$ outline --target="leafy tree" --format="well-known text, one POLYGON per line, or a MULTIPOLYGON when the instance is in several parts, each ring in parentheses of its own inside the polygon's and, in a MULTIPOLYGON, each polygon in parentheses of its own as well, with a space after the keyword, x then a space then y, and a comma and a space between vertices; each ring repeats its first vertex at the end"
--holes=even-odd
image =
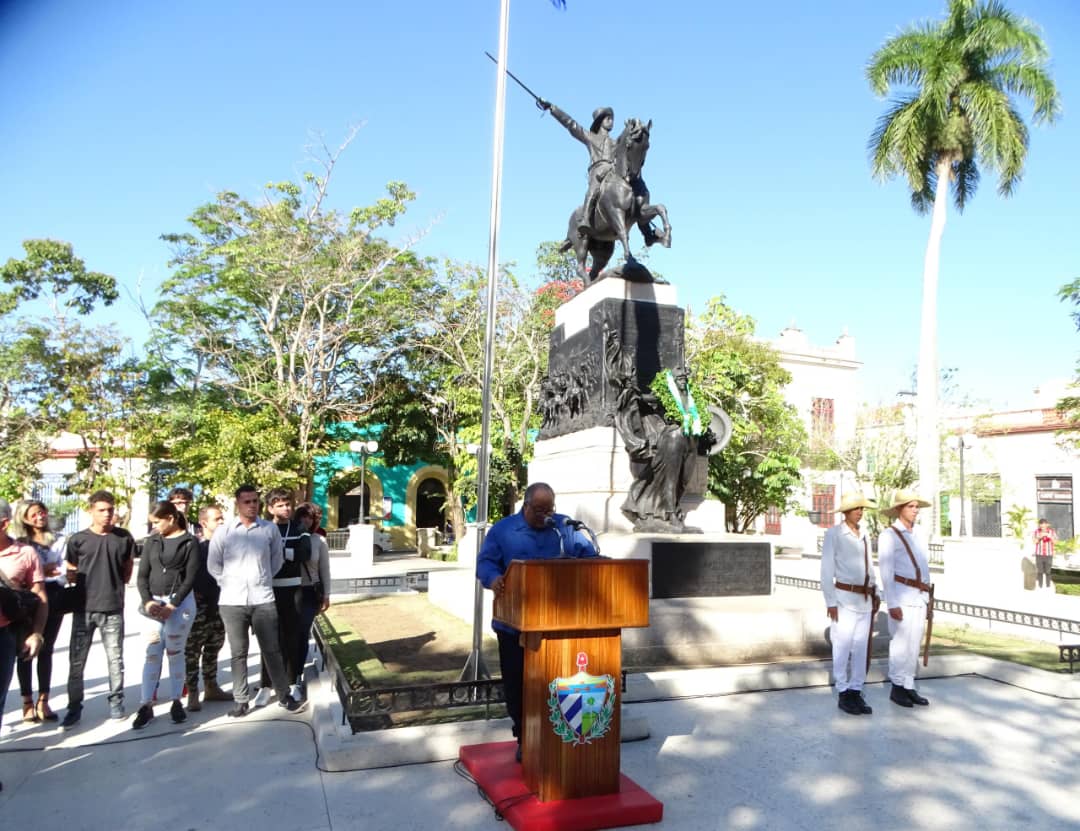
MULTIPOLYGON (((842 453, 845 469, 855 469, 868 494, 880 506, 886 505, 896 490, 910 487, 916 480, 915 444, 907 423, 908 407, 900 405, 864 409, 858 414, 854 441, 842 453)), ((864 515, 871 537, 877 537, 881 529, 882 517, 877 511, 867 511, 864 515)))
MULTIPOLYGON (((467 497, 476 493, 476 459, 467 452, 467 444, 480 442, 481 407, 486 319, 486 275, 478 265, 447 262, 435 271, 435 291, 412 310, 418 333, 407 349, 407 358, 388 386, 388 394, 372 408, 371 422, 388 425, 379 441, 387 451, 388 464, 417 458, 445 466, 451 481, 447 496, 449 516, 457 534, 463 533, 467 497)), ((501 273, 496 304, 494 371, 491 384, 492 446, 489 487, 489 516, 496 518, 512 510, 519 489, 524 484, 533 431, 539 427, 536 409, 540 382, 546 367, 552 296, 547 291, 529 292, 510 272, 501 273)))
POLYGON ((950 187, 959 212, 976 191, 982 165, 998 173, 998 194, 1008 197, 1020 180, 1028 147, 1028 130, 1014 103, 1018 96, 1032 101, 1034 122, 1051 122, 1061 109, 1058 93, 1047 69, 1048 51, 1034 24, 1013 14, 999 0, 949 0, 945 20, 910 26, 885 42, 871 57, 865 72, 874 92, 882 97, 893 93, 891 105, 878 122, 869 143, 874 175, 884 181, 898 175, 907 178, 913 208, 920 213, 933 212, 924 263, 918 382, 918 452, 920 481, 928 499, 936 500, 939 462, 937 429, 936 304, 941 242, 950 187))
MULTIPOLYGON (((1058 439, 1061 444, 1075 451, 1080 450, 1080 395, 1070 395, 1064 397, 1058 402, 1057 406, 1062 415, 1069 423, 1069 428, 1059 432, 1058 439)), ((1058 294, 1061 300, 1069 303, 1074 307, 1071 316, 1076 326, 1080 331, 1080 277, 1061 287, 1058 294)), ((1080 372, 1079 370, 1073 386, 1080 385, 1080 372)))
POLYGON ((728 413, 732 423, 732 438, 723 451, 709 457, 708 491, 726 504, 730 529, 737 533, 750 529, 756 519, 773 506, 787 510, 801 484, 800 457, 807 444, 806 430, 795 409, 784 400, 783 387, 790 382, 790 374, 780 366, 779 354, 771 346, 754 339, 754 320, 728 307, 720 297, 710 300, 703 315, 687 322, 687 360, 695 390, 701 393, 699 404, 704 413, 704 404, 719 406, 728 413))
POLYGON ((116 491, 121 501, 128 501, 134 481, 130 475, 113 476, 113 467, 128 456, 137 386, 133 381, 138 369, 126 354, 128 343, 114 328, 85 326, 79 319, 91 313, 98 304, 111 305, 119 296, 113 276, 88 270, 69 243, 45 239, 25 240, 23 259, 9 259, 0 269, 0 322, 0 457, 3 461, 0 486, 5 494, 22 495, 37 476, 37 464, 47 455, 48 441, 63 430, 80 436, 84 447, 77 460, 77 479, 69 485, 73 493, 85 493, 102 486, 116 491))
POLYGON ((413 309, 423 304, 429 281, 428 268, 407 250, 375 235, 399 218, 414 195, 400 182, 389 183, 386 197, 344 215, 328 207, 328 188, 338 159, 353 135, 334 151, 323 148, 320 173, 305 173, 302 181, 268 184, 262 200, 252 201, 228 191, 190 216, 191 231, 163 236, 175 247, 174 273, 164 284, 162 297, 151 313, 159 334, 155 347, 162 363, 175 366, 186 387, 221 390, 232 407, 261 419, 268 412, 275 414, 275 429, 287 430, 297 453, 277 481, 291 478, 308 491, 314 457, 335 443, 327 434, 328 425, 362 419, 381 394, 380 375, 401 359, 402 347, 414 336, 413 309))

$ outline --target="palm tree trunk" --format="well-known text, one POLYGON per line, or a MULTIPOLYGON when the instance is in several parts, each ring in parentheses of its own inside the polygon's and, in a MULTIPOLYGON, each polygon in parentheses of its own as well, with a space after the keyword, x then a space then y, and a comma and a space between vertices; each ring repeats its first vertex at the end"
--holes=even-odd
POLYGON ((932 503, 928 533, 935 536, 940 527, 938 489, 940 458, 940 444, 938 428, 938 387, 937 300, 941 242, 946 222, 946 210, 951 174, 951 158, 947 156, 939 160, 937 167, 937 184, 930 231, 924 261, 923 287, 917 380, 917 433, 916 442, 920 496, 932 503))

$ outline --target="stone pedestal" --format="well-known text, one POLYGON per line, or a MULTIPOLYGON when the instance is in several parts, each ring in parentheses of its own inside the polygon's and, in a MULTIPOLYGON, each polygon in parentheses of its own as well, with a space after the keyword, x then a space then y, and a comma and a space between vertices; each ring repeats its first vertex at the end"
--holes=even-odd
MULTIPOLYGON (((630 533, 634 525, 620 510, 633 480, 630 463, 623 441, 614 427, 596 427, 537 441, 529 468, 529 482, 547 482, 555 490, 557 511, 583 521, 597 533, 630 533)), ((709 532, 724 532, 723 510, 721 503, 701 499, 707 481, 707 458, 697 457, 694 479, 680 504, 687 513, 687 524, 709 532)))
POLYGON ((542 440, 612 424, 609 415, 614 402, 605 364, 605 330, 617 335, 621 349, 631 361, 638 386, 645 390, 659 371, 680 366, 684 361, 684 312, 677 305, 674 286, 630 283, 616 278, 604 278, 558 308, 555 314, 555 326, 550 337, 548 376, 540 403, 544 421, 540 434, 542 440))
POLYGON ((349 528, 349 536, 347 546, 352 562, 352 567, 361 572, 372 569, 374 562, 374 526, 367 524, 351 524, 349 528))

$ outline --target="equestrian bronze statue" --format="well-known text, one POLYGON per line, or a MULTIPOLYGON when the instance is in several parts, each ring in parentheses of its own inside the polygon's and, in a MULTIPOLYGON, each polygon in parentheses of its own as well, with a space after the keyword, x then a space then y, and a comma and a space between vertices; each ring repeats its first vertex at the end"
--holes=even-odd
MULTIPOLYGON (((658 243, 670 248, 671 230, 665 206, 649 203, 650 193, 641 175, 649 145, 652 122, 644 123, 635 118, 626 121, 623 132, 613 141, 610 134, 614 119, 612 109, 604 106, 595 111, 588 131, 558 107, 539 97, 536 105, 548 112, 590 151, 588 190, 584 202, 571 215, 562 251, 574 250, 581 275, 587 285, 599 278, 612 256, 615 242, 620 242, 628 266, 637 265, 630 251, 628 236, 629 228, 636 224, 648 246, 658 243), (657 232, 650 222, 659 216, 663 229, 657 232), (590 254, 592 258, 591 269, 585 267, 590 254)), ((628 279, 652 279, 646 268, 625 269, 623 275, 628 279)))

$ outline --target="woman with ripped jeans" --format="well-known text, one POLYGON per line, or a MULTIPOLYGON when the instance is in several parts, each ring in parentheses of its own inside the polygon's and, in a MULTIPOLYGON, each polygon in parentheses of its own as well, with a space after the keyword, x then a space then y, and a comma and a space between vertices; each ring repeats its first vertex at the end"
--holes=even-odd
POLYGON ((156 530, 144 540, 137 581, 143 605, 141 611, 147 619, 144 631, 146 642, 146 655, 143 669, 140 706, 132 724, 133 729, 143 729, 154 717, 152 700, 161 676, 163 656, 167 657, 172 690, 170 715, 174 723, 184 722, 186 715, 181 699, 185 678, 185 647, 196 613, 196 602, 192 590, 200 564, 198 543, 186 529, 186 520, 171 502, 158 502, 150 515, 156 530))

